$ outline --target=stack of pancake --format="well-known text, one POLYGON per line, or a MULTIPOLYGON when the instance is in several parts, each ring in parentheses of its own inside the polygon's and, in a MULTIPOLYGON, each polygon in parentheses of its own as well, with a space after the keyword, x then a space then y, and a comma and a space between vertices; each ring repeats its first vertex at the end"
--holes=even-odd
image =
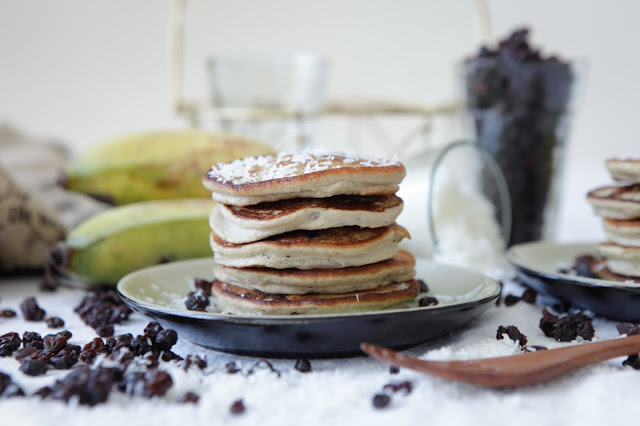
POLYGON ((596 214, 603 217, 603 225, 609 241, 599 245, 599 250, 605 261, 600 265, 596 266, 595 271, 600 277, 615 280, 640 282, 640 160, 634 159, 611 159, 606 161, 606 166, 613 179, 624 185, 606 186, 592 190, 587 195, 587 199, 592 205, 596 214))
POLYGON ((301 153, 245 158, 213 166, 203 177, 204 185, 212 191, 212 198, 220 203, 211 213, 211 244, 214 254, 216 279, 212 290, 224 312, 259 315, 314 314, 362 311, 388 308, 416 298, 420 285, 415 279, 415 260, 410 253, 398 249, 398 243, 409 236, 407 231, 394 222, 404 205, 395 194, 405 174, 404 166, 397 161, 371 160, 343 154, 301 153))

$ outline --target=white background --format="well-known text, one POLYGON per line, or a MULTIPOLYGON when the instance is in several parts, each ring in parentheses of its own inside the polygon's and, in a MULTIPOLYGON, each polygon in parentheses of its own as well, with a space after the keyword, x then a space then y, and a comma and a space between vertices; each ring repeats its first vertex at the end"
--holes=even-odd
MULTIPOLYGON (((174 116, 169 105, 166 39, 169 1, 117 0, 106 1, 60 0, 56 2, 0 0, 0 122, 11 123, 34 135, 59 138, 78 152, 105 138, 135 131, 184 126, 184 122, 174 116)), ((453 100, 457 92, 453 70, 455 63, 476 50, 472 1, 354 1, 344 0, 190 1, 187 13, 185 89, 188 97, 205 98, 208 90, 204 65, 205 58, 217 52, 269 48, 310 48, 330 57, 332 68, 329 97, 363 95, 429 103, 453 100)), ((615 155, 638 156, 637 115, 637 95, 640 91, 640 63, 638 50, 640 3, 630 0, 610 2, 490 0, 494 34, 501 36, 520 24, 532 27, 534 43, 562 57, 583 59, 588 66, 570 138, 558 237, 562 240, 590 240, 601 238, 600 225, 583 198, 586 190, 609 182, 603 166, 604 159, 615 155)))

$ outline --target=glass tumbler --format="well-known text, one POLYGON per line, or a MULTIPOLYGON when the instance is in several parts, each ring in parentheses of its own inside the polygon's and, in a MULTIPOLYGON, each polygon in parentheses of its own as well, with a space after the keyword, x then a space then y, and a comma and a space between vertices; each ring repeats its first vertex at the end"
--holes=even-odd
POLYGON ((315 53, 306 51, 277 52, 247 52, 215 56, 208 61, 208 69, 211 93, 215 107, 225 112, 263 112, 265 116, 258 118, 242 118, 242 114, 222 114, 221 127, 226 131, 239 134, 261 140, 279 149, 288 148, 301 148, 310 144, 311 132, 310 116, 323 109, 328 82, 329 64, 327 59, 315 53), (288 116, 281 115, 288 112, 288 116))

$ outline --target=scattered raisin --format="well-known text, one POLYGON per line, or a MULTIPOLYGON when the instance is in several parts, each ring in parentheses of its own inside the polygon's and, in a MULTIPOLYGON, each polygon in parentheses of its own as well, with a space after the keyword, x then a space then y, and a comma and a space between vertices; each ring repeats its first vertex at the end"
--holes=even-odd
POLYGON ((200 311, 204 311, 210 303, 208 298, 204 295, 199 292, 190 292, 186 300, 185 301, 185 305, 188 310, 200 311))
POLYGON ((207 366, 207 360, 203 359, 197 355, 188 355, 185 360, 184 366, 185 370, 188 370, 193 364, 201 370, 205 369, 207 366))
POLYGON ((423 297, 419 299, 419 306, 423 307, 428 306, 433 306, 438 305, 439 301, 434 297, 423 297))
POLYGON ((20 370, 25 374, 31 376, 36 376, 45 374, 47 370, 47 366, 46 362, 41 359, 35 358, 37 359, 31 359, 25 362, 20 366, 20 370))
POLYGON ((46 320, 46 323, 49 328, 60 328, 64 327, 65 323, 61 318, 57 317, 51 317, 46 320))
POLYGON ((512 295, 506 295, 504 299, 505 306, 509 307, 514 305, 520 301, 520 298, 516 296, 512 295))
POLYGON ((5 310, 0 310, 0 317, 8 318, 12 318, 16 316, 17 315, 16 312, 10 309, 3 309, 5 310))
POLYGON ((306 359, 298 359, 295 363, 295 364, 294 368, 298 371, 304 373, 310 372, 312 368, 310 362, 306 359))
POLYGON ((538 294, 536 291, 528 287, 527 287, 520 298, 520 300, 524 301, 526 303, 531 304, 535 304, 538 294))
POLYGON ((160 370, 152 370, 145 373, 144 384, 144 395, 149 397, 154 396, 163 396, 173 384, 173 381, 171 377, 167 372, 160 370))
POLYGON ((514 341, 518 341, 521 346, 525 346, 528 340, 526 336, 521 333, 517 327, 511 325, 506 327, 502 326, 499 326, 497 331, 496 338, 501 341, 504 337, 503 334, 507 334, 510 339, 514 341))
POLYGON ((400 370, 399 368, 395 366, 391 366, 389 370, 390 374, 393 375, 397 374, 401 371, 400 370))
POLYGON ((542 330, 546 337, 554 337, 554 332, 556 325, 558 321, 558 317, 552 314, 545 308, 542 312, 542 317, 539 323, 539 328, 542 330))
POLYGON ((424 280, 420 279, 417 280, 420 286, 420 293, 428 293, 429 291, 429 290, 428 286, 424 280))
POLYGON ((41 321, 45 317, 46 313, 43 309, 41 309, 34 297, 31 297, 26 299, 21 303, 20 308, 22 312, 24 319, 28 321, 41 321))
POLYGON ((139 355, 143 355, 148 352, 151 348, 147 338, 143 336, 138 335, 133 341, 131 345, 131 349, 134 354, 139 355))
POLYGON ((254 364, 249 370, 247 373, 248 375, 253 374, 256 369, 268 369, 272 372, 277 374, 278 378, 279 377, 281 376, 280 372, 276 369, 274 367, 270 362, 264 359, 262 359, 254 364))
POLYGON ((200 291, 205 297, 210 297, 211 295, 211 291, 213 283, 213 281, 208 281, 204 279, 198 278, 197 277, 194 281, 194 285, 196 289, 200 291))
POLYGON ((4 357, 9 356, 20 347, 21 340, 18 334, 14 332, 10 332, 0 336, 0 356, 4 357))
POLYGON ((404 393, 404 394, 408 394, 412 392, 413 388, 413 383, 409 381, 403 381, 405 382, 394 383, 390 383, 383 386, 383 391, 390 391, 394 393, 401 391, 405 392, 404 393))
POLYGON ((637 370, 640 369, 640 356, 637 354, 633 354, 635 355, 631 355, 624 361, 622 362, 623 366, 628 366, 633 368, 637 370))
POLYGON ((235 362, 230 362, 225 365, 225 366, 227 374, 235 374, 241 371, 240 368, 237 367, 235 362))
POLYGON ((155 342, 156 336, 161 330, 163 330, 162 326, 157 322, 149 322, 147 326, 145 327, 144 332, 144 336, 149 338, 152 342, 155 342))
POLYGON ((391 398, 389 395, 382 393, 378 394, 376 394, 373 398, 372 402, 374 407, 378 409, 386 408, 390 403, 391 402, 391 398))
POLYGON ((114 335, 114 327, 111 323, 107 325, 101 326, 95 329, 98 336, 103 337, 110 337, 114 335))
POLYGON ((237 399, 239 400, 234 401, 230 407, 230 410, 231 414, 236 415, 240 415, 244 413, 246 409, 245 407, 242 399, 237 399))
POLYGON ((629 323, 628 322, 624 323, 619 323, 616 327, 620 335, 626 334, 627 336, 636 335, 640 334, 640 328, 637 324, 633 323, 629 323))
POLYGON ((178 399, 178 402, 183 403, 193 403, 195 404, 199 402, 200 396, 193 392, 187 392, 178 399))
POLYGON ((176 331, 171 329, 161 330, 157 333, 154 344, 154 349, 161 351, 168 351, 176 344, 178 339, 176 331))
POLYGON ((26 331, 28 332, 23 333, 22 343, 25 348, 30 347, 34 347, 38 349, 43 349, 44 347, 43 339, 40 334, 34 332, 30 332, 26 331))

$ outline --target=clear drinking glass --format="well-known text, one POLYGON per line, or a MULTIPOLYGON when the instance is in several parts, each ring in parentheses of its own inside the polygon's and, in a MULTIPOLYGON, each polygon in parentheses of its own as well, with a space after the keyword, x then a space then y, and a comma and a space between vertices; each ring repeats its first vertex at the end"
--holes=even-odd
POLYGON ((215 56, 208 61, 208 69, 214 106, 222 111, 221 125, 223 130, 262 140, 279 149, 308 146, 311 135, 311 117, 323 108, 327 89, 329 70, 329 60, 315 53, 306 51, 277 52, 247 52, 215 56), (242 110, 254 110, 266 113, 259 119, 242 119, 242 110), (290 112, 290 117, 278 117, 278 112, 290 112))
POLYGON ((397 222, 408 229, 412 238, 401 243, 416 256, 429 258, 440 252, 450 253, 458 248, 462 251, 471 252, 475 249, 500 251, 505 248, 511 232, 511 208, 508 188, 499 166, 487 151, 474 142, 460 141, 442 147, 430 149, 403 161, 408 174, 400 185, 398 194, 404 201, 405 206, 397 222))

